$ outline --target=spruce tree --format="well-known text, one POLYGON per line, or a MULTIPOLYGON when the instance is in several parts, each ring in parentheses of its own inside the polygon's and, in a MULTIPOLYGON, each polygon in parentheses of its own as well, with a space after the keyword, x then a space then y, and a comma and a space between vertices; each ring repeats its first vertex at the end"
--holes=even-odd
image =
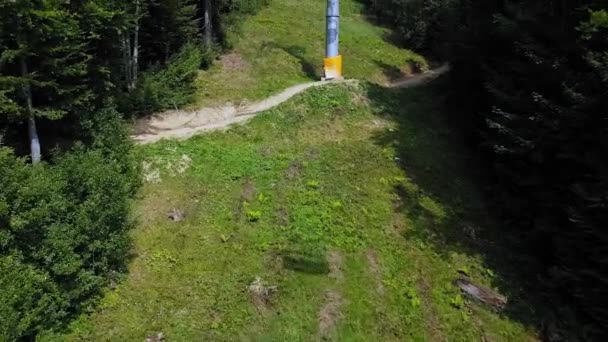
POLYGON ((0 2, 0 45, 3 49, 0 59, 0 83, 3 89, 0 93, 0 109, 5 117, 12 121, 27 122, 32 162, 38 162, 41 158, 41 150, 37 127, 37 120, 58 120, 70 112, 75 113, 87 107, 93 95, 84 85, 83 80, 86 74, 86 62, 88 57, 83 53, 78 23, 68 9, 64 1, 54 0, 16 0, 11 2, 0 2))
POLYGON ((149 65, 164 64, 188 42, 194 43, 199 42, 201 38, 199 25, 198 10, 196 5, 196 1, 190 0, 149 0, 147 7, 148 11, 142 21, 142 36, 146 43, 143 47, 144 57, 144 61, 149 65))

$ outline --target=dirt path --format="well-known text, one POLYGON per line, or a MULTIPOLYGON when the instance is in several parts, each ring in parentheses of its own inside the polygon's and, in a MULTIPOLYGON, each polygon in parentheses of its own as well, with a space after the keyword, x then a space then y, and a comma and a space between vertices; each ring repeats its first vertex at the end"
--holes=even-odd
MULTIPOLYGON (((206 107, 191 111, 185 110, 175 110, 154 114, 150 117, 141 119, 136 122, 132 137, 137 144, 149 144, 165 139, 186 139, 205 132, 224 129, 236 123, 243 123, 255 116, 257 113, 271 109, 285 102, 294 96, 312 87, 321 86, 329 84, 357 82, 357 80, 343 80, 341 81, 321 81, 302 84, 291 87, 278 94, 261 101, 247 105, 235 105, 229 103, 222 107, 206 107)), ((405 88, 420 85, 438 77, 449 70, 449 66, 445 65, 439 68, 393 83, 387 87, 392 88, 405 88)))
POLYGON ((396 81, 387 86, 389 88, 403 88, 414 87, 420 85, 437 78, 450 70, 450 67, 447 63, 437 68, 427 71, 423 73, 408 77, 401 80, 396 81))

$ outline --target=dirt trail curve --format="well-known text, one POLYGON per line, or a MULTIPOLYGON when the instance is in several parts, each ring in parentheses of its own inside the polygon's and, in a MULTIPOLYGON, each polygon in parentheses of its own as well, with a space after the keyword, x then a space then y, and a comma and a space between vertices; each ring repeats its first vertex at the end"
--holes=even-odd
MULTIPOLYGON (((154 114, 150 117, 141 119, 136 122, 132 137, 137 144, 149 144, 165 139, 186 139, 198 134, 210 131, 224 129, 233 124, 242 123, 250 119, 260 112, 268 110, 281 104, 296 95, 312 87, 321 86, 329 84, 357 82, 357 80, 343 80, 341 81, 321 81, 302 84, 291 87, 278 94, 256 103, 241 106, 230 104, 220 107, 208 107, 195 110, 180 110, 170 111, 154 114)), ((403 88, 417 86, 436 78, 449 70, 449 66, 445 65, 440 67, 412 77, 390 84, 387 88, 403 88)))

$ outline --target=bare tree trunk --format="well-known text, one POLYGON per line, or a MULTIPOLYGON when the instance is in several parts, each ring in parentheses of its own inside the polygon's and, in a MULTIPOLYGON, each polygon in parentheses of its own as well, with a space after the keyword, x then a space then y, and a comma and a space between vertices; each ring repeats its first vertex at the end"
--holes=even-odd
POLYGON ((125 44, 126 54, 127 64, 126 64, 128 81, 127 85, 129 90, 132 90, 132 83, 133 77, 132 70, 133 72, 132 61, 132 56, 131 39, 129 34, 128 31, 125 35, 125 44))
POLYGON ((41 148, 39 139, 37 131, 36 123, 34 115, 30 114, 28 121, 28 132, 30 140, 30 144, 32 163, 36 164, 41 161, 41 148))
POLYGON ((121 33, 123 55, 125 71, 125 77, 128 90, 131 91, 133 84, 133 69, 132 64, 133 62, 131 44, 131 40, 129 32, 126 32, 122 34, 121 33))
POLYGON ((211 0, 203 0, 203 6, 204 16, 203 20, 204 26, 204 42, 207 48, 211 48, 213 41, 213 31, 211 13, 212 10, 211 5, 211 0))
POLYGON ((122 32, 119 32, 119 36, 123 58, 123 63, 125 75, 125 80, 128 88, 130 87, 132 78, 131 75, 130 60, 128 42, 129 38, 128 37, 128 33, 122 32))
MULTIPOLYGON (((36 163, 40 162, 41 158, 41 149, 36 124, 33 107, 31 89, 29 82, 30 81, 26 81, 23 86, 23 94, 25 98, 26 102, 26 108, 28 116, 28 133, 30 141, 30 147, 32 163, 36 163)), ((21 73, 23 77, 28 77, 28 70, 26 61, 25 57, 21 57, 20 62, 21 69, 21 73)))
POLYGON ((132 78, 131 79, 131 89, 135 88, 138 79, 139 59, 139 41, 140 19, 140 15, 141 9, 140 0, 136 0, 136 9, 135 15, 136 19, 134 31, 134 37, 132 58, 131 67, 132 67, 131 74, 132 78))

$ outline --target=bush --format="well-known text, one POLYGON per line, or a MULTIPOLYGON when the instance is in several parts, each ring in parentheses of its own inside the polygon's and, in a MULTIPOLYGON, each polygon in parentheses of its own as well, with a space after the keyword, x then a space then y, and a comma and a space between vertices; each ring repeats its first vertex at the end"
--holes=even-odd
POLYGON ((131 113, 146 114, 166 109, 177 108, 191 102, 196 89, 194 83, 201 64, 206 57, 202 48, 196 44, 188 43, 161 69, 157 70, 153 70, 143 73, 139 83, 135 91, 127 96, 128 107, 126 111, 131 113))
POLYGON ((107 120, 113 111, 109 110, 99 116, 105 118, 105 125, 92 123, 92 147, 77 146, 69 153, 56 157, 52 163, 28 164, 25 159, 16 157, 8 148, 0 148, 0 210, 0 340, 12 340, 25 337, 34 337, 39 330, 57 327, 90 306, 101 289, 118 272, 124 270, 126 256, 130 249, 129 230, 131 226, 129 219, 129 201, 138 183, 138 171, 124 131, 117 120, 107 120))
POLYGON ((41 272, 34 267, 22 263, 11 256, 0 256, 0 303, 0 341, 11 341, 30 334, 33 330, 62 319, 61 300, 58 289, 48 278, 48 274, 41 272))
POLYGON ((86 145, 97 151, 101 152, 104 159, 109 160, 115 163, 118 171, 125 176, 132 187, 131 192, 135 192, 140 185, 140 163, 132 152, 133 144, 127 127, 123 122, 121 114, 116 111, 113 104, 109 103, 101 111, 89 116, 84 116, 81 120, 81 132, 84 132, 81 138, 86 145))

